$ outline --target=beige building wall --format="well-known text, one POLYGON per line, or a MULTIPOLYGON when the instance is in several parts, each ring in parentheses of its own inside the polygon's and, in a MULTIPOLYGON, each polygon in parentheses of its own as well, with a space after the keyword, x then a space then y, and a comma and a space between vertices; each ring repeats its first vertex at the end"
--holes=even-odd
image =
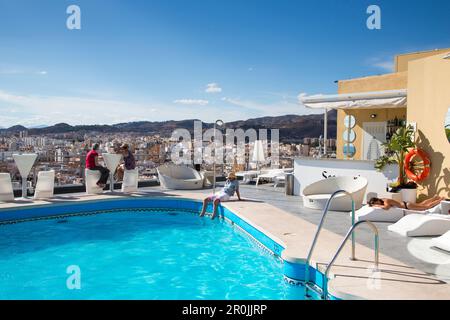
POLYGON ((394 60, 395 66, 395 71, 398 72, 403 72, 408 70, 408 63, 412 61, 425 58, 431 56, 443 53, 448 52, 450 51, 450 47, 446 49, 439 49, 419 52, 397 55, 394 60))
MULTIPOLYGON (((421 185, 419 192, 424 196, 431 196, 437 194, 450 198, 450 144, 445 136, 444 127, 445 117, 450 106, 450 59, 442 59, 446 54, 440 54, 426 58, 409 62, 408 71, 408 107, 407 118, 409 122, 416 122, 418 131, 416 137, 419 147, 424 150, 429 154, 432 164, 431 174, 421 185)), ((450 48, 446 52, 450 52, 450 48)))
MULTIPOLYGON (((344 159, 343 148, 344 143, 343 136, 346 129, 344 125, 344 119, 346 115, 353 115, 357 121, 354 129, 356 135, 356 139, 353 143, 356 149, 355 160, 362 160, 363 136, 363 122, 381 122, 396 118, 406 119, 406 108, 398 108, 396 109, 381 109, 359 110, 338 110, 337 119, 337 148, 336 155, 338 159, 344 159), (376 118, 371 118, 371 114, 376 114, 376 118)), ((368 77, 346 80, 338 81, 338 94, 389 90, 402 89, 407 89, 407 72, 401 72, 377 76, 368 77)))

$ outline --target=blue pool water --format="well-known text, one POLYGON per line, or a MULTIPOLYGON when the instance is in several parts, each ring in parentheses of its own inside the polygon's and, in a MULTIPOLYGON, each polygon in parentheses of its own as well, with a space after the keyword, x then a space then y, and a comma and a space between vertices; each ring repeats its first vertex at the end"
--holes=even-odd
POLYGON ((304 299, 303 287, 296 287, 283 282, 282 263, 256 246, 247 236, 237 231, 226 222, 206 218, 202 219, 191 213, 183 212, 147 212, 129 211, 87 216, 79 216, 56 220, 44 220, 0 226, 0 299, 304 299), (67 289, 67 279, 72 275, 67 273, 68 266, 78 266, 80 271, 80 289, 67 289))

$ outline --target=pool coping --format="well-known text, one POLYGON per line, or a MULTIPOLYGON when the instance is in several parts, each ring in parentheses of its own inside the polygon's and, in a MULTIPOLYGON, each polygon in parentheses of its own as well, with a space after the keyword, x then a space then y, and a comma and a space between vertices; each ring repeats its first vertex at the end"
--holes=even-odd
MULTIPOLYGON (((356 248, 357 256, 360 260, 352 261, 348 259, 349 243, 331 271, 328 286, 330 295, 338 299, 450 299, 450 285, 431 276, 384 255, 380 255, 381 271, 376 273, 370 273, 374 250, 358 244, 356 248), (368 285, 369 281, 375 282, 374 286, 368 285)), ((224 203, 223 208, 234 214, 239 221, 234 222, 241 228, 240 221, 250 226, 270 239, 274 243, 285 249, 274 253, 280 255, 286 266, 284 272, 287 277, 301 282, 301 267, 304 262, 317 226, 263 202, 256 202, 251 201, 235 201, 224 203)), ((81 196, 80 199, 58 203, 51 203, 40 201, 24 204, 0 204, 0 213, 7 211, 19 209, 31 209, 64 206, 77 203, 107 202, 113 200, 141 199, 145 198, 156 200, 180 199, 197 202, 203 198, 202 194, 189 192, 172 191, 160 197, 151 193, 126 196, 113 194, 92 196, 81 196)), ((321 282, 320 276, 335 250, 342 237, 325 229, 323 229, 311 264, 317 272, 313 272, 312 276, 316 282, 321 282), (331 247, 323 242, 333 244, 331 247)), ((248 234, 264 245, 264 241, 245 229, 248 234)), ((271 250, 270 246, 265 245, 271 250)))

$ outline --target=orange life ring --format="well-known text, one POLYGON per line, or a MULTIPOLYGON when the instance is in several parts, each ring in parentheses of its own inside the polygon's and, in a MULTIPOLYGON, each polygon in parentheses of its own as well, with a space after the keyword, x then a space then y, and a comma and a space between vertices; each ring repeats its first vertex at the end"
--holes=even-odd
POLYGON ((405 172, 408 178, 416 182, 422 181, 427 178, 430 172, 430 168, 431 162, 427 154, 423 151, 419 149, 413 149, 406 155, 404 165, 405 163, 405 172), (419 166, 418 166, 411 160, 416 156, 421 159, 419 166), (417 169, 420 165, 421 169, 419 173, 417 169))

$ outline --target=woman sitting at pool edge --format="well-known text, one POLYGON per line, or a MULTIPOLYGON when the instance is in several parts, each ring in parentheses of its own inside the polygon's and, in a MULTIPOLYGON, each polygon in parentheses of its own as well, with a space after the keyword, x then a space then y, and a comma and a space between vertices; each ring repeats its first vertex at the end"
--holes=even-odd
POLYGON ((382 198, 383 199, 377 198, 371 198, 367 204, 371 207, 378 207, 388 211, 391 207, 395 207, 403 209, 407 209, 417 211, 424 211, 432 208, 440 204, 440 202, 444 200, 444 197, 436 196, 432 198, 424 201, 420 203, 415 203, 407 202, 403 201, 402 203, 392 199, 382 198))
POLYGON ((233 197, 236 192, 239 202, 241 199, 239 189, 239 183, 234 172, 228 174, 227 180, 223 188, 220 192, 210 196, 204 199, 203 203, 203 207, 201 212, 200 217, 204 216, 209 202, 213 202, 213 214, 211 219, 215 219, 217 212, 217 208, 220 202, 224 202, 229 201, 231 197, 233 197))

